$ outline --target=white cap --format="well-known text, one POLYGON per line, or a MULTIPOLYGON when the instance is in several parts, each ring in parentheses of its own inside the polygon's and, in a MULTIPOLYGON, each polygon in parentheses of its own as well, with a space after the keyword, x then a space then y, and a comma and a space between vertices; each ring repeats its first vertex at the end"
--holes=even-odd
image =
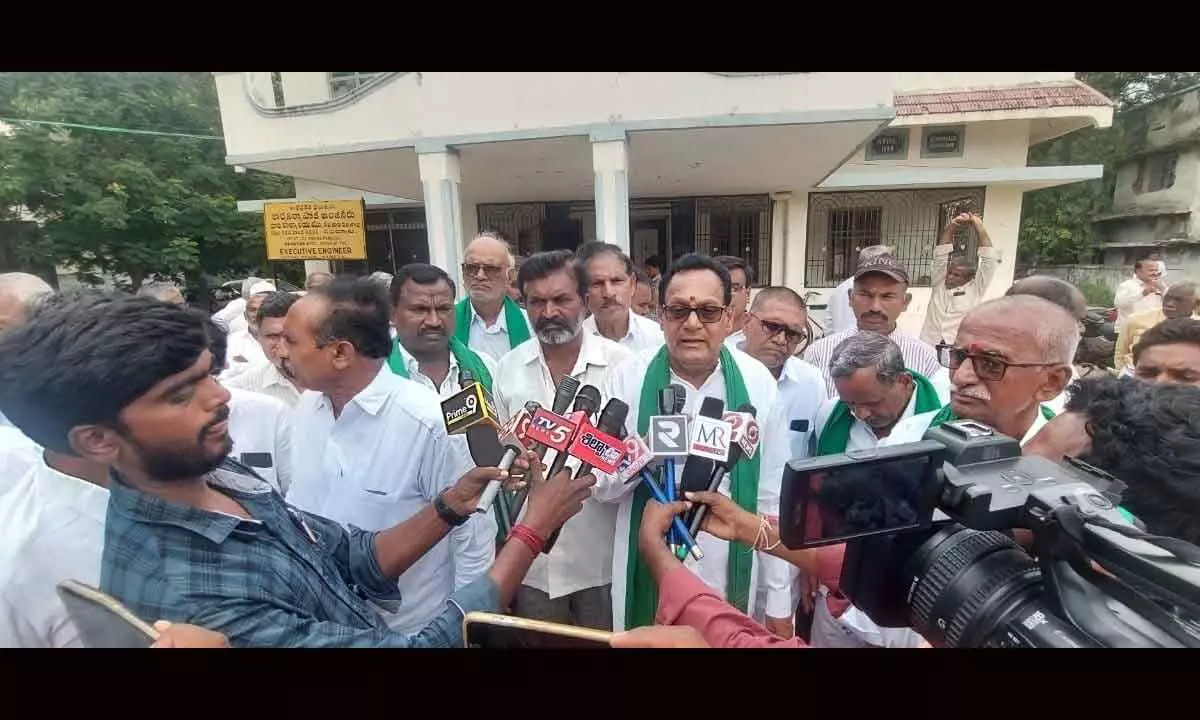
POLYGON ((254 284, 250 287, 249 295, 251 296, 266 293, 276 292, 276 288, 274 284, 268 281, 261 281, 254 284))

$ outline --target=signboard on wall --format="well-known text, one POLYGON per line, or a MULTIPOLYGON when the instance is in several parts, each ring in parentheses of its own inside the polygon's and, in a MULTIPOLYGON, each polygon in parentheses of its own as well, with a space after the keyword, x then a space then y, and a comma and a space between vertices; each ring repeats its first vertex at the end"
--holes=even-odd
POLYGON ((927 127, 923 128, 921 154, 922 158, 957 157, 963 155, 964 126, 958 125, 956 126, 947 126, 927 127))
POLYGON ((268 260, 361 260, 366 258, 366 247, 363 199, 350 200, 269 202, 264 204, 263 215, 268 260))
POLYGON ((867 147, 866 154, 866 160, 884 160, 891 159, 902 160, 907 158, 909 128, 882 130, 871 139, 867 147))

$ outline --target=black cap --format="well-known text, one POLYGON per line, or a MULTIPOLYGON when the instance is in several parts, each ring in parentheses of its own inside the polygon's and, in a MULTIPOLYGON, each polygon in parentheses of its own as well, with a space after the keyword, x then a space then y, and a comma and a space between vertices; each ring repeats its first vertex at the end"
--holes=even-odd
POLYGON ((895 257, 889 254, 885 254, 859 264, 854 274, 854 278, 857 279, 872 273, 883 274, 899 282, 909 284, 909 276, 903 265, 897 261, 895 257))

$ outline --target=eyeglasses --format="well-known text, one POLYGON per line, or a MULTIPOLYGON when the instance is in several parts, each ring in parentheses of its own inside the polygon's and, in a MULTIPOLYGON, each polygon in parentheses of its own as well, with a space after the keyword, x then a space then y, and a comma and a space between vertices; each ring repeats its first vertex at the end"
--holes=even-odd
POLYGON ((697 307, 678 305, 663 306, 663 313, 667 319, 676 322, 686 322, 692 313, 695 312, 700 322, 707 325, 719 322, 725 313, 726 307, 712 305, 697 307))
POLYGON ((936 346, 939 363, 953 372, 957 370, 965 360, 970 359, 975 373, 982 380, 991 382, 1003 380, 1008 367, 1050 367, 1062 364, 1057 362, 1039 363, 1031 363, 1011 362, 995 355, 982 353, 973 353, 966 349, 946 344, 940 344, 936 346))
POLYGON ((494 279, 500 277, 507 269, 501 266, 473 263, 462 263, 462 269, 465 277, 475 277, 481 272, 490 279, 494 279))
POLYGON ((784 324, 764 320, 759 316, 751 311, 746 314, 755 319, 764 329, 768 333, 768 337, 774 337, 783 332, 787 344, 798 344, 804 337, 804 332, 797 331, 784 324))

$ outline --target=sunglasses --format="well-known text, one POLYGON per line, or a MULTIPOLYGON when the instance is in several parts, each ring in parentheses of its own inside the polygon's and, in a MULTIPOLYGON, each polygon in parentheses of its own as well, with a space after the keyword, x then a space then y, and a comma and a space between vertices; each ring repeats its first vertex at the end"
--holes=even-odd
POLYGON ((494 279, 499 277, 506 271, 506 267, 474 263, 462 263, 462 269, 465 277, 476 277, 481 271, 487 278, 494 279))
POLYGON ((668 305, 663 307, 663 315, 668 319, 675 322, 686 322, 692 313, 695 312, 700 322, 707 325, 719 322, 725 313, 726 307, 711 305, 696 307, 681 305, 668 305))
POLYGON ((1012 362, 991 354, 973 353, 966 349, 946 344, 940 344, 936 346, 939 363, 953 372, 957 370, 967 358, 971 360, 975 374, 983 381, 999 381, 1003 379, 1009 367, 1050 367, 1062 364, 1057 362, 1041 363, 1030 363, 1012 362))
POLYGON ((785 339, 788 344, 798 344, 804 337, 804 333, 793 329, 786 325, 780 323, 764 320, 756 314, 751 311, 746 314, 755 319, 764 329, 768 333, 768 337, 775 337, 781 333, 784 334, 785 339))

